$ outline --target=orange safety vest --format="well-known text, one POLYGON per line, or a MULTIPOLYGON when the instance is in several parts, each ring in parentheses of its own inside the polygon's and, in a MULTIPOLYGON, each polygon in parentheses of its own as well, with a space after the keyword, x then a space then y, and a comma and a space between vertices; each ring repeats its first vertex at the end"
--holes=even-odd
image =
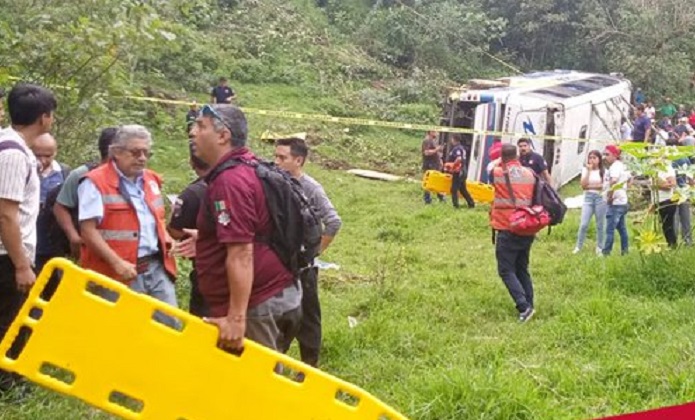
POLYGON ((534 189, 536 181, 534 174, 531 169, 522 166, 517 159, 497 166, 493 170, 494 198, 490 214, 490 224, 493 229, 501 231, 505 230, 509 230, 509 219, 515 208, 527 206, 531 206, 534 193, 534 189), (511 188, 513 188, 516 205, 516 207, 512 201, 505 178, 505 169, 509 174, 511 188))
MULTIPOLYGON (((101 194, 104 210, 104 215, 97 227, 102 237, 114 252, 125 260, 133 264, 137 264, 139 239, 139 222, 135 208, 120 192, 120 179, 112 161, 89 172, 85 177, 92 181, 101 194)), ((165 240, 166 236, 164 199, 161 193, 161 177, 154 172, 146 169, 143 174, 143 184, 145 195, 145 200, 150 210, 155 217, 160 250, 163 256, 163 265, 173 282, 176 278, 177 269, 175 257, 168 255, 165 240)), ((105 261, 93 250, 83 245, 81 249, 81 265, 85 268, 93 270, 117 280, 117 275, 110 265, 105 261)))

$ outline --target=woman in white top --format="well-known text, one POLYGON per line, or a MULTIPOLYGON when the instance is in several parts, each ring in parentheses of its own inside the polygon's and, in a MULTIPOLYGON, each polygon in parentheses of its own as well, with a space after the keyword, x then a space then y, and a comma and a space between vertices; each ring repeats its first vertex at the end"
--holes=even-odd
POLYGON ((601 193, 603 185, 604 170, 601 153, 597 150, 593 150, 588 153, 587 163, 582 170, 581 179, 581 186, 584 191, 584 200, 582 208, 581 219, 576 245, 573 253, 578 253, 582 248, 586 238, 587 232, 592 216, 595 216, 597 229, 597 245, 595 251, 597 254, 601 254, 604 241, 604 228, 606 216, 606 203, 601 193))

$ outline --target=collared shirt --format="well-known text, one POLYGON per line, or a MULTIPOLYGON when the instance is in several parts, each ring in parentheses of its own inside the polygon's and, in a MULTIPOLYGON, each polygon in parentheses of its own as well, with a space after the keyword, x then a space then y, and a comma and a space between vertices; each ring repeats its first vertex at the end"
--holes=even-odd
MULTIPOLYGON (((267 300, 292 284, 293 276, 270 246, 257 238, 270 237, 273 228, 262 183, 254 169, 247 165, 242 164, 226 170, 209 183, 205 199, 198 214, 197 225, 199 231, 196 246, 196 265, 200 290, 209 306, 211 316, 226 316, 230 299, 226 268, 227 244, 253 244, 253 283, 248 305, 250 309, 267 300)), ((230 152, 220 159, 218 166, 233 158, 250 161, 256 158, 247 148, 243 147, 230 152)))
POLYGON ((312 206, 317 212, 322 221, 324 228, 323 234, 332 237, 336 236, 342 225, 342 220, 321 185, 313 178, 306 174, 302 174, 302 176, 298 179, 303 189, 304 193, 312 206))
POLYGON ((42 204, 46 201, 46 197, 49 191, 50 191, 65 181, 64 177, 63 168, 56 160, 52 160, 51 168, 47 171, 39 172, 40 182, 40 203, 42 204))
POLYGON ((80 181, 83 177, 83 176, 89 172, 89 167, 86 165, 82 165, 72 170, 66 179, 56 199, 57 202, 66 207, 72 209, 76 208, 78 203, 78 188, 80 181))
MULTIPOLYGON (((10 140, 21 145, 24 151, 10 149, 0 152, 0 198, 19 203, 19 225, 22 243, 25 254, 30 261, 34 261, 36 246, 36 225, 39 209, 40 189, 36 158, 25 142, 21 135, 12 128, 0 130, 0 141, 10 140)), ((0 255, 7 255, 7 251, 0 238, 0 255)))
MULTIPOLYGON (((135 208, 139 224, 139 234, 138 257, 148 256, 159 252, 159 239, 157 233, 156 219, 147 205, 146 201, 142 175, 138 176, 134 182, 125 177, 113 161, 112 163, 118 174, 121 193, 130 204, 135 208)), ((104 209, 102 195, 91 180, 87 178, 78 186, 79 206, 79 221, 95 219, 100 223, 104 215, 104 209)))
POLYGON ((536 174, 540 176, 547 168, 547 164, 543 156, 535 152, 532 151, 524 155, 519 155, 519 161, 522 166, 532 169, 536 174))

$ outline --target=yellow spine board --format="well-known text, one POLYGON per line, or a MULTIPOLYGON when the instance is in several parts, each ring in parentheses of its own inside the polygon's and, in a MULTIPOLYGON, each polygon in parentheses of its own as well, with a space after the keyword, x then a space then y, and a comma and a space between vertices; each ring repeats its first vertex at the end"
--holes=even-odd
MULTIPOLYGON (((422 189, 439 194, 450 195, 451 191, 452 178, 451 174, 433 170, 429 170, 424 173, 422 181, 422 189)), ((491 203, 494 199, 494 187, 490 185, 467 179, 466 183, 467 189, 474 201, 478 203, 491 203)), ((458 197, 461 197, 460 192, 458 197)))
POLYGON ((248 340, 241 356, 232 355, 216 347, 217 329, 198 318, 144 295, 135 293, 123 285, 96 273, 82 269, 64 259, 53 259, 44 268, 24 305, 0 345, 0 367, 18 373, 43 386, 81 400, 126 419, 288 419, 347 419, 401 420, 406 418, 360 388, 248 340), (39 296, 54 269, 63 273, 60 285, 48 302, 39 296), (179 331, 152 319, 155 310, 177 318, 183 326, 179 331), (20 353, 7 355, 21 329, 31 333, 20 353), (104 292, 94 292, 94 285, 106 288, 118 295, 115 303, 102 299, 104 292), (302 383, 290 377, 289 372, 305 374, 302 383), (284 375, 276 373, 278 364, 284 367, 284 375))

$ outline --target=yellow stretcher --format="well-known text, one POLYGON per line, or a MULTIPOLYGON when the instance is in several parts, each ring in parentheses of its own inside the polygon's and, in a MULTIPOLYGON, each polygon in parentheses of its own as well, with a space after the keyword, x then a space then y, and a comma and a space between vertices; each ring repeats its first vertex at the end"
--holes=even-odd
POLYGON ((217 328, 197 318, 147 296, 135 293, 123 285, 91 271, 82 269, 64 259, 53 259, 44 268, 23 307, 0 346, 0 367, 20 374, 45 387, 82 400, 113 414, 128 419, 185 420, 246 419, 337 419, 404 420, 403 416, 360 388, 247 340, 240 357, 216 348, 217 328), (54 270, 62 272, 62 281, 48 302, 40 296, 54 270), (178 320, 181 326, 173 329, 152 318, 154 313, 167 315, 178 320), (19 336, 29 335, 23 347, 18 348, 19 336))
MULTIPOLYGON (((425 190, 439 194, 450 195, 451 190, 452 176, 449 174, 433 170, 428 170, 423 174, 422 186, 425 190)), ((474 201, 478 203, 492 203, 494 196, 494 187, 490 185, 467 179, 466 183, 467 189, 474 201)))

